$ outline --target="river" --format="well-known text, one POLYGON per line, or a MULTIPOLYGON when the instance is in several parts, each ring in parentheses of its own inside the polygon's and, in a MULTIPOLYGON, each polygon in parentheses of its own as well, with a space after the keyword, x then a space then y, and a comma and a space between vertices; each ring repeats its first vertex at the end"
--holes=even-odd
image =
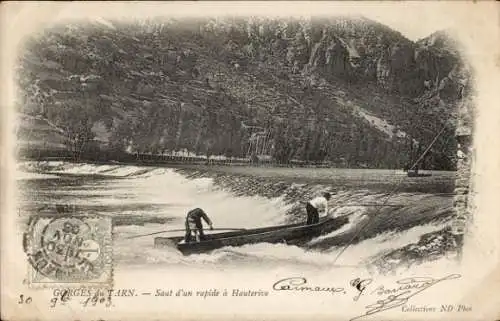
MULTIPOLYGON (((78 213, 96 213, 110 215, 114 218, 113 251, 115 264, 128 267, 155 266, 194 266, 231 267, 260 265, 272 267, 290 264, 295 266, 322 267, 363 265, 382 255, 420 241, 422 235, 439 231, 448 225, 451 219, 453 199, 450 194, 437 191, 423 192, 419 189, 390 192, 361 183, 345 184, 345 188, 336 183, 336 192, 332 198, 336 215, 350 215, 350 222, 339 230, 312 240, 306 249, 284 244, 252 244, 236 248, 226 247, 207 254, 184 256, 173 248, 153 248, 153 236, 134 238, 129 237, 165 230, 183 228, 186 212, 191 208, 200 207, 206 210, 217 228, 247 228, 289 223, 304 219, 305 215, 300 201, 323 190, 326 182, 316 183, 313 176, 308 182, 292 179, 284 182, 282 178, 263 177, 256 183, 252 177, 231 173, 214 175, 210 172, 180 171, 172 168, 54 162, 37 163, 29 162, 19 164, 17 177, 21 197, 19 201, 24 216, 41 214, 56 203, 73 205, 78 213), (399 206, 385 207, 371 207, 365 205, 385 202, 399 206), (359 235, 338 259, 337 254, 357 235, 359 235), (363 233, 356 232, 363 226, 363 233), (367 219, 370 223, 366 228, 367 219)), ((340 176, 345 183, 351 177, 370 176, 372 180, 387 181, 387 177, 394 177, 395 171, 324 169, 333 179, 340 176)), ((439 179, 453 185, 454 173, 436 173, 432 179, 439 179)), ((179 235, 183 232, 158 234, 161 235, 179 235)))

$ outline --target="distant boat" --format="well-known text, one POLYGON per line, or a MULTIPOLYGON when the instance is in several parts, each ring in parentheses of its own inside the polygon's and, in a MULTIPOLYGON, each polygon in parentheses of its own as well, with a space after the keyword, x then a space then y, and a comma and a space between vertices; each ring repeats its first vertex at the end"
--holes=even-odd
POLYGON ((265 243, 283 243, 297 245, 303 244, 317 236, 334 231, 347 224, 349 220, 346 216, 335 218, 321 218, 319 223, 308 225, 302 223, 241 230, 241 231, 217 233, 206 235, 206 239, 202 241, 185 243, 182 236, 174 237, 156 237, 154 240, 155 247, 168 246, 176 246, 179 251, 185 255, 209 252, 227 246, 241 246, 246 244, 265 243))
POLYGON ((423 173, 418 171, 418 169, 416 170, 407 170, 407 176, 410 177, 427 177, 432 176, 432 173, 430 172, 425 172, 423 173))
MULTIPOLYGON (((409 161, 405 166, 404 171, 407 172, 407 176, 410 177, 427 177, 432 176, 432 175, 431 171, 428 171, 420 172, 419 167, 424 166, 425 166, 426 160, 427 151, 422 154, 421 153, 421 145, 420 147, 419 145, 417 150, 410 151, 409 160, 409 161), (418 158, 416 157, 419 156, 418 158)), ((431 148, 432 144, 428 147, 431 148)))

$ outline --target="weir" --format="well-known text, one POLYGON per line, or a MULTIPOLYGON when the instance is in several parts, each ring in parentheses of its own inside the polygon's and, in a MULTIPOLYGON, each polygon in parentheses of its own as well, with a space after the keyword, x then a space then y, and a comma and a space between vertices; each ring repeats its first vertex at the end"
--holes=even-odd
MULTIPOLYGON (((205 262, 223 264, 235 257, 244 264, 281 264, 285 262, 317 265, 334 264, 332 252, 338 244, 339 237, 346 239, 357 229, 357 211, 364 213, 369 206, 362 208, 342 205, 380 205, 386 194, 366 186, 366 174, 373 181, 387 181, 394 176, 393 171, 342 170, 316 170, 309 172, 302 170, 299 174, 304 176, 309 175, 309 184, 294 183, 298 171, 277 170, 266 177, 210 172, 200 176, 184 171, 157 168, 145 173, 144 168, 132 166, 112 166, 87 164, 57 163, 44 166, 58 172, 85 175, 105 172, 110 178, 100 182, 100 188, 76 178, 67 178, 68 184, 54 189, 49 180, 30 180, 26 188, 30 190, 44 191, 47 195, 66 195, 65 201, 72 206, 66 210, 81 212, 99 212, 113 217, 117 236, 114 248, 120 255, 115 259, 122 264, 146 264, 151 261, 169 264, 181 264, 197 265, 205 262), (268 245, 263 243, 218 251, 209 256, 183 257, 172 245, 159 249, 154 247, 154 238, 159 231, 183 229, 185 209, 201 205, 217 223, 216 228, 228 226, 236 228, 249 228, 275 226, 301 221, 305 218, 304 205, 298 203, 333 185, 339 189, 334 197, 334 203, 340 204, 333 215, 351 215, 353 226, 341 231, 342 235, 334 234, 307 249, 283 244, 268 245), (329 184, 315 182, 319 171, 321 175, 328 174, 329 184), (82 199, 79 195, 88 195, 90 190, 94 197, 82 199), (293 175, 291 180, 285 180, 282 175, 293 175), (119 180, 113 178, 127 175, 127 179, 119 180), (150 235, 140 238, 132 238, 137 235, 150 235), (345 176, 352 177, 352 181, 346 180, 345 176), (364 181, 359 181, 361 176, 365 177, 364 181)), ((396 193, 386 205, 405 204, 403 208, 389 206, 380 211, 381 219, 366 230, 364 241, 352 245, 351 252, 343 264, 356 264, 395 247, 403 247, 419 236, 442 228, 432 222, 437 217, 446 217, 452 205, 432 193, 426 194, 415 192, 396 193), (393 233, 386 221, 397 222, 400 232, 393 233)), ((27 202, 26 206, 36 212, 40 203, 27 202)), ((443 175, 445 182, 451 183, 454 178, 450 172, 449 180, 443 175)), ((165 234, 182 238, 182 231, 177 234, 165 234)))

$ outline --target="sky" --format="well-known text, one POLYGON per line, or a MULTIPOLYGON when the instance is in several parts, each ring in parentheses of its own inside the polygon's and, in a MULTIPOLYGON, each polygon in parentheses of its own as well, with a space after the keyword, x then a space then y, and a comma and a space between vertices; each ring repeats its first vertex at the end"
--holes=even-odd
POLYGON ((451 19, 446 19, 446 17, 434 15, 435 14, 425 14, 423 11, 421 14, 417 14, 412 10, 398 12, 398 15, 390 14, 380 14, 367 12, 363 13, 363 16, 381 23, 399 32, 412 41, 416 41, 428 36, 433 33, 440 30, 453 28, 456 22, 451 19))
POLYGON ((381 2, 375 1, 353 2, 348 1, 288 2, 246 2, 242 1, 232 2, 223 1, 219 2, 205 2, 201 1, 188 3, 178 2, 134 2, 122 3, 118 2, 54 2, 30 4, 26 5, 15 3, 19 7, 14 10, 29 15, 30 19, 22 18, 23 25, 34 24, 38 22, 52 22, 63 19, 75 19, 88 18, 119 19, 142 18, 162 15, 179 16, 205 16, 227 14, 286 16, 304 16, 354 14, 361 15, 386 25, 400 32, 411 40, 417 40, 427 36, 438 30, 455 27, 468 23, 468 15, 473 7, 470 2, 444 1, 387 1, 381 2))

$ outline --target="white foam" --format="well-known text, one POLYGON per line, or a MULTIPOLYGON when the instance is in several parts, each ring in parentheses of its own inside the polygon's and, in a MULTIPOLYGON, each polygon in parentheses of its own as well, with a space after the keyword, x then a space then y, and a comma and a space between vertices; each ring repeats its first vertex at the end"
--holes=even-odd
MULTIPOLYGON (((126 237, 171 229, 183 229, 185 216, 188 210, 197 207, 203 208, 210 217, 217 228, 248 228, 275 225, 285 223, 286 213, 290 206, 281 197, 271 198, 252 196, 235 197, 231 192, 216 189, 211 178, 189 179, 171 169, 135 166, 58 163, 53 162, 49 164, 56 171, 67 173, 92 174, 96 173, 127 178, 105 181, 105 188, 88 188, 84 186, 80 189, 56 190, 54 194, 60 193, 75 196, 72 202, 79 204, 111 206, 119 205, 124 209, 111 215, 119 216, 138 213, 126 209, 127 205, 134 206, 138 204, 153 205, 163 205, 156 209, 149 209, 142 214, 146 216, 163 216, 175 219, 165 224, 147 224, 143 226, 119 226, 115 228, 115 259, 122 264, 134 265, 165 264, 197 265, 202 264, 241 264, 242 260, 248 264, 304 264, 319 267, 338 265, 359 265, 374 256, 418 241, 422 234, 439 230, 444 224, 427 224, 411 228, 401 232, 386 232, 353 245, 335 263, 335 258, 340 248, 334 248, 325 252, 309 251, 293 246, 282 244, 255 244, 234 248, 226 247, 207 254, 184 256, 174 248, 166 248, 158 249, 153 247, 153 236, 130 239, 126 237), (99 194, 98 198, 79 197, 87 194, 99 194)), ((428 210, 429 203, 438 210, 448 207, 441 198, 423 194, 402 193, 391 196, 389 203, 412 204, 412 211, 428 210)), ((339 206, 334 209, 333 216, 350 214, 350 222, 338 230, 313 240, 313 243, 354 229, 362 224, 367 210, 366 206, 339 206)), ((341 191, 333 196, 332 204, 367 203, 378 203, 386 198, 386 194, 377 194, 367 190, 341 191)), ((159 235, 183 235, 179 233, 159 235)))
POLYGON ((45 174, 30 172, 21 171, 17 170, 16 173, 16 177, 15 175, 16 180, 22 180, 39 179, 43 179, 58 178, 58 176, 54 175, 45 174))

